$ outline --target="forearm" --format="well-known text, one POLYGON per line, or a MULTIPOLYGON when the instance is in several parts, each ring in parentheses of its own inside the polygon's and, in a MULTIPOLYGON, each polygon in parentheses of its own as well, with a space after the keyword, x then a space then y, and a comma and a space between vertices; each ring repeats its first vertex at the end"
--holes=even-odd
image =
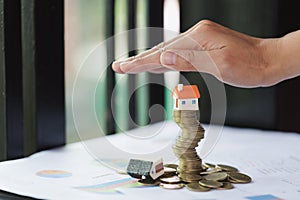
POLYGON ((264 43, 266 47, 267 57, 266 61, 268 66, 266 71, 265 78, 266 85, 271 85, 287 79, 289 79, 300 75, 300 30, 288 34, 283 37, 276 39, 265 39, 264 43))
POLYGON ((278 52, 281 54, 282 66, 284 70, 284 74, 286 74, 287 78, 292 78, 297 76, 300 75, 300 29, 299 31, 293 32, 281 38, 280 39, 280 51, 282 52, 278 52))

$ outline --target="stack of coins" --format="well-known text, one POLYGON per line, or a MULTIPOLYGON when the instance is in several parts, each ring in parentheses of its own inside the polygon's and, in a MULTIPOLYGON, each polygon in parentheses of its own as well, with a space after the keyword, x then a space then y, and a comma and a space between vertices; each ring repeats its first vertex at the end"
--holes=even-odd
POLYGON ((197 110, 174 110, 173 113, 174 120, 182 130, 181 135, 177 138, 176 143, 173 147, 174 154, 178 157, 179 161, 179 165, 177 171, 182 181, 187 182, 191 182, 198 181, 202 178, 199 174, 203 171, 202 162, 201 158, 198 155, 195 148, 197 147, 200 140, 204 138, 204 129, 200 124, 197 118, 197 110))

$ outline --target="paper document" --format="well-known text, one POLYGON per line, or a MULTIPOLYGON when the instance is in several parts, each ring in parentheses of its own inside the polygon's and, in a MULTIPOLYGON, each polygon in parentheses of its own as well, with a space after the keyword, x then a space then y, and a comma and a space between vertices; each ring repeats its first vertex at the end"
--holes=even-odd
MULTIPOLYGON (((242 172, 251 176, 254 182, 247 184, 234 184, 235 188, 231 190, 214 190, 202 193, 192 192, 184 188, 180 190, 165 190, 157 186, 147 187, 137 183, 137 179, 116 172, 126 169, 128 160, 125 156, 132 155, 137 157, 150 156, 162 156, 165 162, 177 162, 171 147, 180 130, 174 122, 165 122, 134 130, 126 134, 118 134, 104 138, 99 138, 88 141, 68 145, 64 147, 37 153, 27 158, 0 163, 0 189, 6 191, 22 195, 43 199, 147 199, 185 199, 196 200, 207 199, 240 199, 259 200, 282 199, 300 199, 300 135, 295 133, 286 133, 248 129, 224 127, 218 142, 210 152, 203 158, 203 162, 226 164, 237 167, 242 172), (147 134, 153 133, 159 130, 159 134, 148 137, 147 134)), ((203 127, 208 130, 208 125, 203 127)), ((213 130, 214 126, 209 126, 213 130)))

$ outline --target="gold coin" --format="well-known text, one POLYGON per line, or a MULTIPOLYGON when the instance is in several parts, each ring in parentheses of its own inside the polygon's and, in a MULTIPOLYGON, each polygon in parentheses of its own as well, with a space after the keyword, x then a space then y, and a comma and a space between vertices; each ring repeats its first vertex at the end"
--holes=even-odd
POLYGON ((183 162, 179 167, 181 169, 185 168, 194 169, 202 169, 202 166, 200 162, 200 164, 198 163, 185 163, 185 160, 184 162, 183 160, 184 164, 183 162))
POLYGON ((182 189, 185 185, 181 183, 177 184, 172 184, 160 183, 160 187, 164 189, 176 190, 177 189, 182 189))
POLYGON ((188 182, 192 182, 201 180, 203 178, 199 175, 195 174, 179 174, 179 178, 183 181, 188 182))
POLYGON ((193 159, 197 158, 197 154, 196 156, 194 152, 177 153, 175 152, 173 153, 180 159, 188 158, 193 159))
POLYGON ((204 134, 200 134, 194 135, 196 134, 192 134, 188 133, 190 134, 182 134, 181 139, 186 140, 193 140, 193 141, 195 144, 197 140, 198 142, 198 143, 204 138, 204 134))
POLYGON ((124 170, 116 170, 117 173, 123 175, 128 175, 128 173, 124 170))
POLYGON ((194 148, 198 146, 198 143, 191 143, 187 142, 177 141, 176 146, 184 148, 194 148))
POLYGON ((176 164, 165 164, 164 167, 170 168, 177 169, 178 165, 176 164))
POLYGON ((218 168, 214 168, 214 169, 206 171, 200 173, 200 175, 207 175, 219 172, 223 171, 222 170, 218 168))
POLYGON ((202 186, 197 182, 191 182, 193 183, 186 184, 187 189, 191 191, 198 192, 206 192, 210 190, 210 188, 202 186))
POLYGON ((228 173, 222 172, 216 172, 218 173, 213 173, 205 176, 203 177, 207 180, 210 180, 221 181, 226 179, 228 175, 226 174, 228 173))
POLYGON ((198 146, 199 141, 194 142, 192 141, 183 141, 186 140, 181 138, 179 141, 177 138, 177 141, 176 146, 183 147, 185 147, 194 148, 198 146))
POLYGON ((210 163, 204 163, 203 166, 207 168, 215 168, 215 165, 210 163))
POLYGON ((217 188, 222 186, 224 184, 222 183, 217 181, 211 180, 210 180, 203 179, 199 181, 199 184, 205 187, 213 188, 217 188))
POLYGON ((182 159, 180 163, 179 164, 179 168, 189 167, 190 168, 198 168, 202 169, 202 167, 201 160, 197 160, 193 161, 185 160, 182 159))
POLYGON ((181 179, 177 176, 171 176, 173 177, 164 178, 160 178, 160 181, 164 183, 170 184, 174 184, 182 182, 181 181, 181 179))
POLYGON ((217 188, 217 189, 222 190, 227 190, 232 189, 235 187, 229 182, 223 182, 223 183, 222 187, 217 188))
POLYGON ((239 170, 237 168, 230 166, 221 164, 217 164, 216 167, 217 168, 219 168, 223 170, 221 171, 232 172, 236 172, 239 170))
POLYGON ((145 179, 142 179, 138 180, 138 183, 146 186, 157 186, 161 183, 160 182, 158 179, 153 181, 154 180, 150 181, 145 179))
POLYGON ((181 166, 195 165, 202 168, 201 158, 200 160, 198 157, 192 158, 186 156, 185 158, 180 158, 179 168, 181 166))
POLYGON ((175 176, 177 174, 177 170, 173 168, 165 167, 164 168, 164 174, 159 178, 166 178, 175 176))
POLYGON ((164 167, 164 173, 176 173, 176 168, 178 167, 176 164, 177 167, 175 168, 168 167, 164 167))
POLYGON ((237 172, 229 172, 228 175, 229 176, 231 180, 236 181, 238 183, 248 183, 252 181, 251 177, 245 174, 244 174, 237 172))
POLYGON ((228 179, 227 180, 232 183, 241 183, 239 182, 235 180, 234 180, 228 176, 228 179))
POLYGON ((206 166, 202 165, 203 172, 204 170, 205 172, 208 168, 206 166))
POLYGON ((188 174, 199 175, 202 170, 200 169, 182 169, 178 168, 177 171, 179 174, 188 174))
POLYGON ((202 166, 189 164, 190 165, 184 165, 177 168, 180 170, 177 170, 181 172, 188 171, 200 171, 199 174, 202 170, 203 172, 202 166))
POLYGON ((187 150, 187 148, 185 148, 179 147, 175 145, 173 146, 172 147, 174 152, 177 153, 185 153, 187 150))

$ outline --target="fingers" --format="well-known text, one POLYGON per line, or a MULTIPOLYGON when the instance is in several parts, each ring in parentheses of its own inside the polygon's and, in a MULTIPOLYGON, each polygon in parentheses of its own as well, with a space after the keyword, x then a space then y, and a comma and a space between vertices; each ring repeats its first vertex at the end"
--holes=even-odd
POLYGON ((177 49, 184 48, 195 49, 199 48, 199 47, 195 41, 190 37, 188 37, 189 34, 193 32, 196 28, 202 24, 206 23, 207 20, 202 20, 204 21, 201 21, 185 32, 180 34, 174 38, 166 42, 163 42, 148 50, 136 56, 130 57, 122 61, 115 61, 112 65, 113 70, 118 73, 127 73, 126 71, 122 71, 121 64, 124 63, 128 64, 130 62, 134 60, 139 60, 143 59, 149 55, 159 51, 162 47, 169 48, 177 49))
MULTIPOLYGON (((179 71, 195 71, 209 73, 215 75, 219 75, 219 73, 217 67, 213 61, 210 56, 210 51, 188 50, 169 50, 167 51, 162 53, 160 57, 160 63, 167 68, 179 71)), ((211 50, 214 51, 221 51, 219 50, 211 50)))
POLYGON ((112 67, 115 72, 119 73, 123 73, 123 71, 121 69, 121 63, 124 63, 129 62, 133 60, 138 59, 154 52, 155 51, 151 49, 149 50, 144 52, 136 56, 133 56, 121 61, 117 61, 113 62, 112 67))
MULTIPOLYGON (((149 58, 146 56, 151 55, 152 55, 156 53, 159 53, 160 50, 170 43, 177 40, 179 37, 180 39, 180 35, 172 39, 167 42, 163 42, 146 51, 143 52, 135 56, 130 57, 122 61, 115 61, 112 65, 113 70, 118 73, 127 73, 127 71, 122 71, 121 64, 123 64, 123 69, 124 67, 124 66, 128 64, 132 61, 137 60, 135 61, 141 60, 145 58, 149 58)), ((125 69, 127 69, 126 67, 125 69)))
POLYGON ((120 65, 122 61, 115 61, 114 63, 113 61, 112 68, 116 73, 123 73, 120 68, 120 65))
MULTIPOLYGON (((161 65, 160 60, 161 54, 162 52, 160 47, 158 50, 158 46, 152 49, 145 52, 137 56, 133 57, 121 62, 116 62, 113 64, 113 68, 116 72, 123 73, 138 73, 140 72, 152 70, 153 68, 157 68, 157 66, 161 65)), ((168 45, 162 48, 169 49, 184 49, 197 50, 201 49, 197 43, 191 38, 187 36, 182 36, 176 40, 172 42, 168 42, 168 45)))
POLYGON ((152 71, 154 70, 162 67, 160 63, 160 52, 157 51, 143 57, 138 57, 130 61, 120 63, 120 72, 121 70, 124 74, 125 73, 133 74, 146 71, 152 71))

